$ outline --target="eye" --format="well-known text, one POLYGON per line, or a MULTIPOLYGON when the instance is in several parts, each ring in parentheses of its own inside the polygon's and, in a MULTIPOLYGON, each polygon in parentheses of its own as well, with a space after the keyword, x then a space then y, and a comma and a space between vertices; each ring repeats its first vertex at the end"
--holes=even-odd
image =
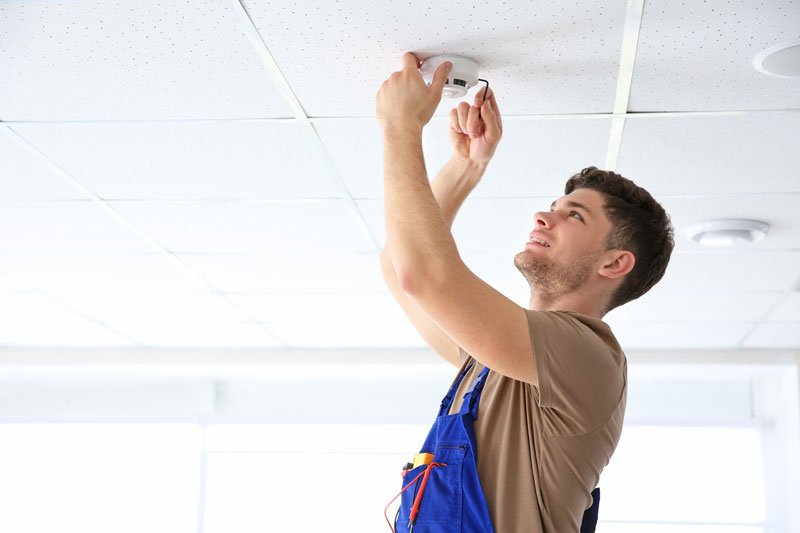
POLYGON ((571 211, 569 215, 571 218, 574 214, 575 215, 577 219, 583 221, 583 217, 577 212, 575 211, 571 211))

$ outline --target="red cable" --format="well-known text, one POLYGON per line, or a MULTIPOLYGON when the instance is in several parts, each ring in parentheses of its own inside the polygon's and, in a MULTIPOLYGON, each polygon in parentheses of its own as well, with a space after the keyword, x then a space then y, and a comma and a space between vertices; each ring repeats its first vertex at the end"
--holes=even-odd
POLYGON ((420 478, 424 474, 426 475, 422 483, 413 508, 412 509, 412 515, 414 515, 414 509, 418 509, 423 489, 424 490, 427 480, 427 475, 433 466, 447 466, 446 464, 434 463, 430 463, 426 469, 422 472, 421 472, 398 493, 387 505, 384 511, 384 515, 392 533, 396 533, 389 520, 387 514, 389 506, 406 490, 420 478))

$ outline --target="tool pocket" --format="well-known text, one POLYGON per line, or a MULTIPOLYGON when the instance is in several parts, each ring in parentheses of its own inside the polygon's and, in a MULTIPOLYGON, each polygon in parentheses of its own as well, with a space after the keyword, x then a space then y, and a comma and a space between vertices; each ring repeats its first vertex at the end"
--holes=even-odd
MULTIPOLYGON (((413 529, 414 533, 461 533, 463 490, 462 484, 464 460, 468 447, 461 445, 440 445, 435 448, 434 461, 442 465, 431 469, 421 497, 419 509, 413 529)), ((408 472, 404 479, 405 485, 419 476, 417 480, 403 492, 400 509, 396 524, 396 532, 408 532, 410 513, 418 494, 423 488, 423 481, 426 465, 421 465, 408 472)))

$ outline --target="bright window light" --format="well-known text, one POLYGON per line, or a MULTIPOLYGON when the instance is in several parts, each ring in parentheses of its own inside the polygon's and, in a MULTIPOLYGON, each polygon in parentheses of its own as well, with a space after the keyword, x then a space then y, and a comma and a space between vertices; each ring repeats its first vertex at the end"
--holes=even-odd
POLYGON ((601 494, 600 521, 615 522, 601 531, 624 531, 624 522, 662 522, 670 525, 637 526, 632 528, 639 532, 667 533, 714 532, 718 530, 702 524, 717 524, 727 532, 758 532, 765 519, 763 470, 759 429, 752 427, 671 427, 625 426, 618 448, 600 479, 601 494))
MULTIPOLYGON (((388 531, 382 511, 401 488, 400 467, 417 452, 428 430, 428 425, 322 425, 216 424, 203 427, 195 424, 0 424, 0 531, 19 533, 48 533, 67 530, 85 533, 197 533, 262 533, 266 531, 388 531)), ((760 433, 757 427, 696 427, 626 426, 617 451, 600 479, 602 495, 598 533, 764 533, 764 496, 760 433)), ((396 503, 388 514, 393 519, 396 503)))
POLYGON ((19 533, 47 533, 73 531, 84 533, 197 533, 200 469, 200 429, 195 424, 0 424, 0 531, 19 533))

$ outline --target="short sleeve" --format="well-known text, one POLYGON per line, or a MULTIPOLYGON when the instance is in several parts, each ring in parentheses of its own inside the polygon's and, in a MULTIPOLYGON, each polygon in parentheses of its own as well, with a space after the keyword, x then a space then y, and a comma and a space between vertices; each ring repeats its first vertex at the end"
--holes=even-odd
POLYGON ((589 431, 603 424, 622 400, 626 383, 626 368, 625 357, 608 325, 598 319, 566 311, 543 311, 527 310, 529 327, 537 370, 539 389, 539 407, 558 412, 557 416, 549 417, 554 424, 547 433, 552 434, 576 434, 589 431))

